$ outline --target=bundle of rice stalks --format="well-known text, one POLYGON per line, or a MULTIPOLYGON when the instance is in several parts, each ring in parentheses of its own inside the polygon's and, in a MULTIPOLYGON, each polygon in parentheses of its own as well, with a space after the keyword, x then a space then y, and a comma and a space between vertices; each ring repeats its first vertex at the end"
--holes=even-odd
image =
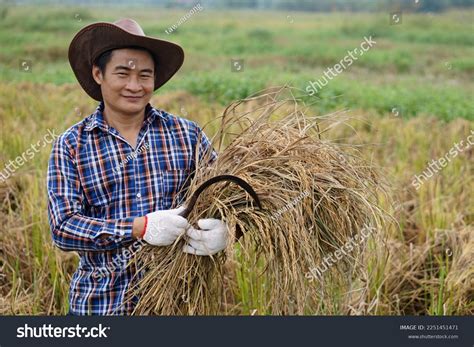
POLYGON ((210 166, 206 165, 209 152, 199 164, 193 179, 185 193, 185 205, 189 203, 193 194, 202 183, 220 175, 233 175, 247 182, 257 194, 260 204, 246 191, 233 182, 219 182, 210 186, 201 193, 188 217, 189 222, 195 225, 199 218, 221 218, 229 227, 229 244, 226 250, 212 257, 202 257, 183 253, 184 236, 171 247, 144 247, 135 260, 141 274, 130 294, 140 297, 134 314, 177 315, 197 315, 222 313, 228 295, 224 295, 224 264, 236 266, 238 257, 260 264, 261 273, 256 275, 265 277, 263 292, 262 312, 273 314, 305 314, 315 312, 315 286, 310 283, 318 275, 312 270, 323 265, 346 272, 352 265, 352 253, 343 247, 351 240, 362 240, 361 231, 370 227, 378 231, 386 216, 377 203, 382 180, 374 168, 359 157, 354 146, 343 146, 322 139, 322 135, 334 125, 330 117, 307 116, 308 109, 302 101, 293 96, 294 89, 284 87, 233 103, 225 111, 219 122, 216 135, 212 140, 219 154, 218 160, 210 166), (337 255, 337 261, 328 263, 328 255, 337 255))

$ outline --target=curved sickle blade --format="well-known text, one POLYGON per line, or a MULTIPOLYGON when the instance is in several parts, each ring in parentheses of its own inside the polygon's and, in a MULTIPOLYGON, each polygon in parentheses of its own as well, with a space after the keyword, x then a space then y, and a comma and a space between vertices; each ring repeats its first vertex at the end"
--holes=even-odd
POLYGON ((258 208, 262 209, 261 203, 257 194, 251 186, 244 180, 236 176, 230 175, 220 175, 212 178, 208 180, 201 184, 191 197, 184 211, 179 214, 183 217, 187 218, 193 209, 196 202, 199 196, 205 189, 214 184, 220 182, 225 181, 229 181, 235 183, 245 190, 254 200, 258 208))

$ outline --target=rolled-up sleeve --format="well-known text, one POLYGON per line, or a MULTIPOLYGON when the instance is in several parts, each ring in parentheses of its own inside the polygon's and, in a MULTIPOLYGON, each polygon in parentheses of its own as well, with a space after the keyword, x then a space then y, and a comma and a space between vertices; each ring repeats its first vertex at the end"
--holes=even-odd
POLYGON ((111 220, 88 217, 83 215, 84 199, 78 173, 71 146, 66 137, 62 136, 54 142, 49 162, 47 178, 48 202, 48 218, 54 243, 61 249, 65 251, 104 251, 111 250, 121 247, 125 243, 133 241, 132 234, 133 217, 129 218, 111 220))

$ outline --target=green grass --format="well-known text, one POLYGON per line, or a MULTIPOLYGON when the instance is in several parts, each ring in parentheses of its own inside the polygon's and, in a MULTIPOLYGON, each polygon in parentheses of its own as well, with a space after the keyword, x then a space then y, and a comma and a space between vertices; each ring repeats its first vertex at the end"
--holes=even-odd
MULTIPOLYGON (((206 100, 223 104, 245 96, 266 86, 291 82, 304 91, 309 81, 319 79, 325 70, 338 62, 351 50, 359 46, 365 36, 373 36, 377 44, 325 87, 318 96, 317 110, 324 113, 343 108, 368 109, 383 115, 389 114, 394 107, 400 108, 405 116, 431 115, 446 120, 458 118, 474 119, 474 105, 472 96, 474 92, 474 38, 470 21, 474 11, 457 11, 434 15, 420 14, 404 14, 401 25, 389 25, 388 13, 329 13, 319 14, 293 13, 291 22, 284 12, 258 12, 240 11, 220 12, 205 9, 190 18, 169 36, 164 32, 167 27, 175 23, 186 11, 151 8, 145 11, 134 8, 125 12, 141 23, 147 34, 175 41, 183 46, 186 54, 185 64, 179 73, 159 91, 185 90, 206 100), (231 58, 244 60, 244 72, 231 72, 231 58)), ((113 8, 93 11, 85 8, 59 7, 52 9, 44 7, 15 7, 9 9, 0 24, 0 81, 26 81, 60 84, 76 82, 67 60, 67 48, 74 34, 87 24, 98 21, 112 21, 123 16, 125 10, 113 8), (31 72, 21 71, 21 60, 31 60, 31 72)))

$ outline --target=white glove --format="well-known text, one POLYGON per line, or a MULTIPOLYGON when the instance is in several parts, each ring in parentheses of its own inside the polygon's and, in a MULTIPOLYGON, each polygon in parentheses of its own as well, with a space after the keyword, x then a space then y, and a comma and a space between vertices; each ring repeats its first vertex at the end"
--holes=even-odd
POLYGON ((183 206, 175 209, 165 210, 161 210, 147 214, 146 216, 147 220, 144 235, 141 237, 148 243, 155 246, 167 246, 173 244, 177 238, 185 233, 186 229, 190 226, 187 220, 183 217, 178 215, 186 208, 183 206))
POLYGON ((187 229, 187 235, 189 238, 188 243, 183 248, 183 252, 203 256, 207 256, 212 255, 226 248, 227 244, 228 231, 226 223, 218 219, 201 219, 197 222, 200 229, 191 228, 187 229))

